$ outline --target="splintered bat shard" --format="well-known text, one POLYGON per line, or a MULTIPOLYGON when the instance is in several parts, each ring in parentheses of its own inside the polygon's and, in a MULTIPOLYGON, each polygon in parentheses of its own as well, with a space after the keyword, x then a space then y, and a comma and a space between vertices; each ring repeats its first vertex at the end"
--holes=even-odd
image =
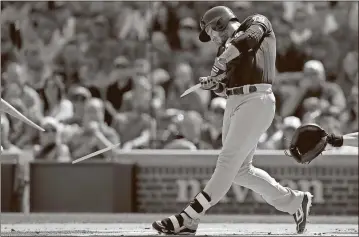
POLYGON ((195 91, 201 87, 201 84, 199 83, 193 86, 188 89, 180 96, 181 98, 189 94, 194 91, 195 91))
POLYGON ((7 102, 1 98, 0 109, 0 111, 6 112, 6 113, 10 114, 10 115, 15 117, 25 123, 41 131, 45 131, 45 130, 33 122, 18 111, 12 106, 7 102))
POLYGON ((73 161, 72 160, 72 164, 74 164, 90 158, 103 153, 113 149, 119 146, 120 146, 121 143, 119 143, 108 147, 95 152, 89 154, 83 157, 77 159, 73 161))

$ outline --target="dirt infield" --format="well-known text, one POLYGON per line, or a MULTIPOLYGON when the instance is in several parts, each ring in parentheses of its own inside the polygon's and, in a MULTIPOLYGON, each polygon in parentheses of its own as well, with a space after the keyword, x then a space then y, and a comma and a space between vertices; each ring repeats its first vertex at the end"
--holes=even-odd
MULTIPOLYGON (((1 236, 154 236, 158 235, 151 227, 150 223, 154 220, 167 216, 167 214, 32 214, 28 215, 16 214, 1 214, 1 236)), ((255 216, 233 215, 208 215, 203 220, 198 229, 197 236, 249 236, 280 235, 291 236, 295 235, 295 226, 290 216, 255 216)), ((358 217, 338 217, 312 216, 305 235, 312 236, 358 236, 358 217)))

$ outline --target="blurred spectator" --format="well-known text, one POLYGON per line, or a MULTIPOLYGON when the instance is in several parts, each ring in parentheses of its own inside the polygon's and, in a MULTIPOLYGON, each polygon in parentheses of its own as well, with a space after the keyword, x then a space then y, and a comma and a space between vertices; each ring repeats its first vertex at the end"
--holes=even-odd
MULTIPOLYGON (((8 117, 10 127, 9 136, 9 142, 17 147, 21 149, 26 149, 32 147, 32 145, 36 143, 38 138, 38 131, 34 128, 24 123, 20 120, 12 116, 8 117)), ((15 99, 11 101, 11 105, 21 113, 27 117, 30 117, 26 108, 26 105, 19 99, 15 99)), ((41 118, 32 118, 33 122, 37 123, 39 122, 41 118)))
POLYGON ((340 123, 338 119, 337 118, 337 114, 333 114, 329 112, 331 111, 327 111, 323 113, 322 112, 321 116, 317 117, 316 121, 314 121, 326 131, 329 133, 340 134, 340 123))
POLYGON ((148 21, 151 14, 149 11, 150 7, 150 3, 148 2, 135 2, 132 8, 128 8, 126 12, 126 16, 124 20, 124 24, 120 32, 119 33, 119 39, 145 40, 147 36, 148 38, 148 28, 147 21, 148 21))
POLYGON ((148 76, 148 72, 149 74, 151 70, 151 64, 149 60, 145 58, 139 58, 134 61, 134 76, 148 76))
POLYGON ((183 92, 189 88, 194 85, 193 73, 190 65, 183 63, 178 64, 175 70, 175 74, 173 79, 170 84, 167 93, 167 101, 166 108, 173 108, 181 110, 188 111, 193 110, 199 112, 202 116, 205 110, 205 106, 202 100, 198 91, 193 92, 189 94, 182 98, 179 97, 183 92))
POLYGON ((100 98, 107 100, 105 104, 106 108, 105 116, 105 120, 107 124, 112 124, 113 114, 117 113, 120 109, 123 103, 123 97, 126 92, 130 91, 133 87, 133 78, 134 70, 128 58, 124 56, 119 56, 113 61, 108 77, 108 86, 103 88, 99 88, 95 86, 89 88, 93 97, 100 98))
POLYGON ((275 115, 275 116, 270 126, 267 130, 267 131, 262 134, 257 145, 257 149, 269 149, 269 148, 266 143, 273 135, 282 129, 283 125, 283 120, 279 115, 275 115))
MULTIPOLYGON (((113 124, 129 144, 140 136, 141 145, 125 145, 125 149, 153 147, 163 148, 162 137, 168 137, 169 142, 180 133, 181 116, 188 111, 199 111, 202 120, 200 145, 194 144, 193 138, 176 139, 173 147, 182 146, 188 148, 205 148, 205 144, 216 147, 220 140, 215 134, 220 133, 221 109, 211 107, 221 99, 210 100, 216 96, 208 91, 198 90, 180 99, 184 90, 197 83, 197 77, 209 75, 218 48, 213 44, 201 44, 198 39, 199 21, 204 12, 214 6, 216 2, 181 2, 177 1, 163 2, 57 2, 2 2, 1 35, 2 97, 21 110, 31 119, 39 122, 45 115, 62 121, 61 135, 68 141, 75 134, 88 143, 76 144, 75 155, 87 154, 101 146, 91 134, 91 127, 95 132, 97 125, 84 127, 85 107, 91 97, 98 98, 105 109, 104 121, 100 118, 100 124, 113 124), (141 125, 138 130, 130 131, 132 118, 141 125), (210 142, 217 141, 216 145, 210 142)), ((297 116, 303 123, 314 122, 343 133, 357 131, 358 39, 357 18, 358 2, 256 2, 236 1, 221 3, 232 8, 241 21, 251 14, 258 13, 266 15, 270 19, 277 38, 277 80, 273 87, 276 97, 278 115, 267 132, 263 134, 258 149, 277 132, 282 130, 280 117, 297 116)), ((9 143, 22 149, 38 143, 38 133, 14 118, 9 117, 9 143)), ((195 124, 196 116, 189 116, 195 124)), ((102 128, 110 134, 111 129, 102 128)))
POLYGON ((14 51, 15 51, 15 46, 12 41, 10 29, 11 28, 10 24, 5 23, 7 22, 2 22, 1 27, 1 65, 2 73, 5 68, 6 68, 8 63, 16 59, 14 51))
POLYGON ((272 149, 280 150, 284 150, 289 148, 292 137, 296 129, 301 126, 301 122, 299 118, 292 116, 284 118, 283 123, 283 124, 280 129, 275 133, 266 141, 264 145, 262 145, 264 149, 269 149, 274 150, 272 149))
POLYGON ((35 159, 39 160, 56 161, 67 162, 71 161, 69 150, 67 146, 63 142, 60 135, 61 131, 60 130, 60 124, 55 118, 49 117, 45 117, 41 123, 41 127, 45 129, 45 131, 39 133, 39 144, 35 145, 33 149, 35 159))
POLYGON ((124 94, 123 103, 121 107, 120 111, 123 112, 134 110, 154 115, 156 111, 161 109, 164 105, 165 95, 164 89, 161 87, 156 85, 152 88, 148 78, 141 76, 134 79, 134 88, 130 91, 129 91, 124 94))
POLYGON ((91 93, 90 92, 87 88, 79 86, 75 86, 77 87, 72 87, 69 92, 69 99, 72 103, 73 105, 73 116, 62 121, 63 123, 73 125, 71 124, 76 124, 80 126, 81 126, 85 111, 85 105, 91 97, 91 93))
POLYGON ((27 81, 31 87, 35 88, 37 90, 42 88, 44 84, 45 78, 51 74, 51 70, 49 67, 49 65, 45 64, 44 58, 43 45, 42 47, 40 43, 29 43, 24 45, 22 52, 24 63, 26 69, 27 81))
POLYGON ((353 86, 355 87, 352 87, 351 93, 348 98, 348 103, 346 108, 340 116, 341 124, 341 128, 342 134, 350 133, 359 131, 358 130, 358 122, 359 124, 358 116, 359 118, 358 109, 359 106, 358 101, 358 86, 353 86))
POLYGON ((152 64, 154 68, 163 68, 168 70, 170 68, 171 64, 172 51, 164 33, 162 32, 156 31, 158 32, 153 32, 152 37, 152 41, 153 59, 152 64))
POLYGON ((30 14, 30 18, 32 22, 33 29, 36 33, 36 34, 39 38, 45 45, 49 45, 51 42, 53 34, 58 27, 57 21, 56 18, 54 18, 52 13, 48 11, 44 10, 45 11, 34 11, 30 14))
POLYGON ((178 120, 176 121, 177 129, 177 134, 169 134, 171 135, 168 139, 167 145, 166 143, 163 149, 178 149, 195 150, 204 148, 203 145, 205 145, 201 140, 201 132, 203 123, 203 119, 199 113, 195 111, 189 111, 178 117, 178 120))
POLYGON ((53 75, 47 78, 45 82, 44 87, 40 92, 44 103, 44 116, 50 116, 60 121, 70 119, 73 115, 73 103, 66 98, 65 88, 61 76, 57 74, 53 74, 53 75))
POLYGON ((180 48, 174 51, 175 60, 173 61, 176 63, 187 63, 195 69, 198 65, 202 63, 200 57, 199 59, 200 53, 200 45, 201 43, 198 38, 198 25, 193 18, 188 17, 180 20, 180 25, 178 31, 180 42, 180 48))
POLYGON ((338 76, 336 81, 341 87, 346 95, 348 95, 353 87, 353 85, 358 85, 358 62, 359 64, 358 57, 358 52, 357 50, 355 51, 349 52, 345 57, 342 63, 342 69, 338 76))
POLYGON ((108 39, 110 32, 110 28, 109 23, 107 18, 102 15, 97 15, 91 23, 90 29, 92 39, 96 41, 96 42, 100 42, 108 39))
POLYGON ((180 48, 180 43, 178 33, 179 23, 179 19, 177 15, 175 6, 174 6, 169 2, 162 2, 157 6, 153 20, 153 25, 152 29, 154 32, 159 31, 163 32, 164 33, 171 48, 171 49, 176 50, 180 48))
POLYGON ((209 144, 213 149, 221 149, 222 145, 222 132, 223 118, 226 105, 226 99, 221 97, 217 97, 212 100, 210 105, 208 115, 209 113, 209 122, 205 124, 205 125, 202 129, 202 141, 209 144))
POLYGON ((20 99, 25 105, 29 119, 36 120, 43 116, 42 106, 42 102, 40 97, 38 93, 34 89, 28 85, 27 80, 26 71, 23 66, 15 63, 11 63, 8 67, 6 71, 3 75, 3 82, 4 90, 2 94, 4 99, 10 102, 15 99, 15 100, 20 99))
POLYGON ((154 81, 152 82, 156 85, 160 85, 162 86, 170 81, 170 77, 169 73, 165 70, 161 68, 156 68, 151 74, 150 79, 154 81))
POLYGON ((310 58, 320 61, 324 65, 326 70, 325 73, 328 81, 333 81, 337 75, 340 52, 338 43, 331 37, 325 35, 320 32, 308 40, 308 46, 306 46, 304 50, 305 50, 306 54, 310 56, 310 58), (328 55, 332 55, 329 58, 328 55))
POLYGON ((1 133, 1 140, 0 138, 1 146, 2 150, 13 151, 20 151, 20 149, 15 146, 11 143, 9 139, 10 127, 9 121, 5 113, 0 113, 1 133))
POLYGON ((306 8, 300 8, 295 11, 293 22, 294 26, 290 33, 290 37, 292 41, 295 45, 300 47, 304 44, 312 37, 313 33, 308 23, 309 18, 309 14, 306 8))
POLYGON ((311 97, 306 99, 303 102, 303 107, 304 113, 302 121, 304 124, 311 123, 315 123, 315 121, 317 118, 317 117, 321 115, 321 111, 323 107, 327 107, 329 103, 323 104, 323 103, 327 102, 322 101, 322 103, 321 105, 321 101, 316 97, 311 97))
POLYGON ((155 116, 160 112, 163 107, 164 99, 164 92, 162 87, 156 86, 153 92, 151 90, 151 86, 147 78, 143 77, 138 77, 134 83, 134 88, 130 91, 125 93, 124 98, 123 105, 121 108, 121 113, 113 113, 113 119, 112 126, 117 132, 120 135, 123 149, 128 150, 133 149, 149 148, 151 136, 151 131, 153 120, 150 115, 155 116), (153 99, 151 100, 152 92, 153 94, 153 99))
POLYGON ((152 117, 157 117, 162 112, 165 98, 163 87, 157 86, 156 84, 152 91, 150 83, 146 77, 137 77, 134 82, 134 88, 130 91, 125 93, 123 104, 119 113, 113 112, 112 114, 113 118, 112 126, 117 131, 121 138, 121 142, 123 143, 122 148, 127 150, 132 149, 148 148, 150 144, 152 123, 154 122, 152 117))
POLYGON ((330 82, 326 81, 324 67, 322 63, 318 61, 312 60, 305 63, 303 71, 305 77, 299 80, 299 85, 298 89, 283 105, 281 113, 282 116, 294 115, 300 118, 303 118, 304 112, 303 105, 303 101, 307 98, 312 97, 316 97, 322 100, 328 101, 328 109, 335 109, 341 111, 345 108, 346 102, 344 94, 341 88, 337 84, 330 82))
MULTIPOLYGON (((72 158, 75 159, 91 153, 96 151, 110 146, 119 142, 119 138, 115 131, 104 122, 104 105, 102 101, 96 98, 92 98, 86 102, 84 110, 84 114, 81 126, 73 125, 71 130, 71 134, 66 135, 67 139, 66 144, 68 145, 72 158)), ((110 151, 98 156, 102 158, 111 156, 112 151, 110 151)))
POLYGON ((80 69, 83 58, 83 52, 81 52, 81 49, 79 44, 76 39, 72 39, 65 45, 63 51, 61 51, 59 55, 55 58, 55 64, 58 68, 63 69, 63 74, 65 75, 64 80, 65 78, 65 84, 68 88, 69 87, 74 84, 79 84, 80 80, 78 73, 79 68, 80 69))
POLYGON ((195 6, 195 2, 191 1, 179 1, 176 6, 176 12, 178 16, 180 19, 191 18, 195 16, 194 8, 195 6))
POLYGON ((151 125, 152 119, 148 114, 144 113, 140 110, 136 110, 136 106, 133 110, 122 113, 118 113, 114 118, 112 126, 117 132, 120 135, 122 144, 122 149, 127 150, 136 149, 140 149, 149 148, 151 136, 151 125))
POLYGON ((181 50, 188 50, 193 51, 197 49, 197 45, 196 44, 198 36, 198 24, 194 19, 190 17, 186 17, 180 21, 180 27, 178 33, 179 34, 181 50))

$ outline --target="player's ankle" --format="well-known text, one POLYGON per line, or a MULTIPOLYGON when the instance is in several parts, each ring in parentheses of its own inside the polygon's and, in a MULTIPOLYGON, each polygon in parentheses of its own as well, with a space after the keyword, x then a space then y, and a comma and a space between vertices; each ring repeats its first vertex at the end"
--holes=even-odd
POLYGON ((196 195, 195 199, 181 212, 190 218, 195 220, 200 219, 200 217, 204 215, 207 210, 211 207, 210 200, 211 202, 211 199, 208 194, 203 191, 196 195))

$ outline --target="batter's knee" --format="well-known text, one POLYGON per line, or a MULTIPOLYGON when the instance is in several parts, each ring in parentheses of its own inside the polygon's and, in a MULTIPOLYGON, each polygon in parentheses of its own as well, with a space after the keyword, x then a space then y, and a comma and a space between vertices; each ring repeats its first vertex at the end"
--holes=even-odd
POLYGON ((217 162, 217 166, 228 167, 233 167, 236 162, 236 161, 238 158, 236 152, 237 151, 231 151, 224 149, 223 148, 219 155, 217 162))
POLYGON ((246 175, 247 174, 251 173, 251 172, 253 168, 253 167, 252 163, 247 163, 243 164, 240 168, 238 172, 238 176, 246 175))
POLYGON ((225 164, 235 165, 239 164, 241 166, 242 164, 245 160, 247 156, 248 151, 245 151, 245 149, 241 148, 237 147, 223 147, 219 155, 218 161, 221 163, 227 163, 225 164))

